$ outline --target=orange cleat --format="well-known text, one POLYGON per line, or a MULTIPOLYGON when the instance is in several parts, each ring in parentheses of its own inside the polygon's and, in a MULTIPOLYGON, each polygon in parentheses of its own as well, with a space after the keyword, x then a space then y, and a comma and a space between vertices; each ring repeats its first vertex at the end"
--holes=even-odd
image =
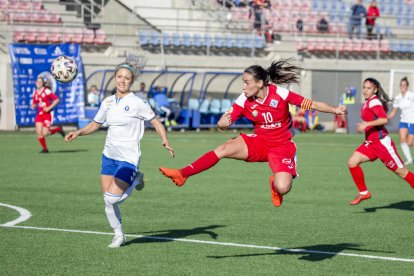
POLYGON ((172 180, 177 186, 181 187, 185 182, 187 178, 183 177, 181 173, 178 169, 173 169, 161 167, 159 169, 161 173, 172 180))
POLYGON ((272 202, 275 207, 280 207, 282 203, 283 199, 283 195, 280 194, 276 189, 273 183, 274 177, 275 176, 270 176, 269 181, 270 185, 271 193, 272 202))
POLYGON ((369 191, 368 193, 364 195, 360 194, 358 194, 358 196, 348 204, 352 205, 357 205, 361 202, 365 200, 367 200, 371 198, 371 194, 369 191))

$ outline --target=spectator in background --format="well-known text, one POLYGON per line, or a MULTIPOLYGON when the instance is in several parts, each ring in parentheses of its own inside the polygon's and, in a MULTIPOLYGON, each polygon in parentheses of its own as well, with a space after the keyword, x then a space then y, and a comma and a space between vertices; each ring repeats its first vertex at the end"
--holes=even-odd
POLYGON ((366 17, 366 10, 364 6, 362 4, 362 0, 357 0, 356 4, 354 4, 351 8, 351 14, 350 19, 348 32, 350 40, 351 38, 352 40, 354 31, 356 28, 357 33, 357 37, 359 40, 361 33, 361 24, 362 18, 366 17))
POLYGON ((262 28, 264 28, 267 24, 266 19, 265 21, 263 10, 268 7, 268 2, 265 0, 254 0, 252 4, 252 8, 254 17, 254 28, 257 32, 258 35, 262 35, 262 28))
POLYGON ((99 93, 98 89, 96 85, 92 85, 89 90, 88 97, 87 95, 88 105, 95 107, 99 105, 99 93))
POLYGON ((317 30, 321 33, 325 33, 329 31, 329 24, 327 20, 324 16, 321 16, 320 20, 317 23, 317 30))
MULTIPOLYGON (((341 96, 339 101, 339 105, 347 107, 348 105, 355 104, 355 97, 357 92, 357 88, 350 86, 352 87, 346 87, 344 92, 341 96)), ((336 128, 341 128, 346 129, 347 125, 346 119, 346 115, 337 115, 335 116, 336 128)))
POLYGON ((375 34, 373 34, 373 31, 375 27, 375 21, 379 16, 380 18, 380 11, 377 5, 376 1, 372 1, 368 9, 366 20, 367 38, 371 40, 373 38, 375 38, 375 34))
POLYGON ((299 18, 296 22, 296 27, 299 32, 302 32, 303 30, 303 22, 301 18, 299 18))
POLYGON ((177 104, 170 102, 169 98, 166 96, 167 91, 166 87, 158 86, 156 86, 154 91, 150 94, 154 100, 156 104, 156 110, 159 111, 161 118, 160 122, 164 122, 165 127, 175 126, 177 125, 177 121, 176 121, 180 115, 181 110, 177 108, 177 104))
POLYGON ((148 96, 146 90, 146 86, 144 82, 140 82, 140 90, 136 92, 134 92, 134 95, 146 101, 148 98, 148 96))

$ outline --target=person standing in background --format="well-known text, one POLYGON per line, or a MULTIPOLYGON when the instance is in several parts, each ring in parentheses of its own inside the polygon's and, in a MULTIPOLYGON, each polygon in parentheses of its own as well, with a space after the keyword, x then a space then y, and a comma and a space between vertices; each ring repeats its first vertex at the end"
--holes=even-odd
POLYGON ((380 11, 377 5, 376 1, 372 1, 368 9, 367 14, 366 20, 367 38, 371 40, 371 39, 375 38, 375 35, 373 33, 374 27, 375 29, 375 22, 378 17, 380 17, 380 11))
POLYGON ((366 16, 366 10, 364 6, 362 4, 362 0, 357 0, 356 4, 354 4, 351 8, 351 13, 348 32, 350 40, 351 38, 352 40, 353 36, 354 29, 356 29, 357 33, 357 38, 360 39, 361 31, 362 18, 366 16))
POLYGON ((407 77, 403 77, 400 82, 400 88, 401 94, 396 97, 393 102, 393 110, 389 113, 388 118, 389 119, 393 118, 396 114, 399 108, 401 111, 401 117, 399 127, 400 146, 406 159, 405 165, 413 164, 413 159, 410 151, 410 147, 412 147, 414 142, 414 93, 408 90, 409 84, 407 77))

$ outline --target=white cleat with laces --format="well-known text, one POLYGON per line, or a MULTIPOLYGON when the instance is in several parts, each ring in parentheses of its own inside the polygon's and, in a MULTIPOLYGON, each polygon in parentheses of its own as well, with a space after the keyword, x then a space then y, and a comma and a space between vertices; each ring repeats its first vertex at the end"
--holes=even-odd
POLYGON ((111 248, 118 248, 122 246, 126 241, 126 239, 125 235, 115 235, 113 239, 112 238, 112 243, 107 247, 111 248))

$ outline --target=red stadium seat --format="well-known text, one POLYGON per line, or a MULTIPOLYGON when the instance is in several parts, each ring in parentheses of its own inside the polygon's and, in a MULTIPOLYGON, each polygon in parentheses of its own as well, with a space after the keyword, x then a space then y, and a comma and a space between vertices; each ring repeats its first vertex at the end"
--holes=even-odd
POLYGON ((386 53, 390 52, 390 48, 389 41, 384 39, 385 40, 381 40, 380 49, 381 52, 385 52, 386 53))
POLYGON ((13 31, 13 41, 18 42, 24 42, 25 40, 25 32, 23 28, 21 27, 16 27, 13 31))
POLYGON ((37 42, 43 43, 47 43, 48 41, 48 29, 42 28, 41 29, 37 31, 37 36, 36 38, 37 42))
POLYGON ((89 29, 84 29, 83 34, 82 43, 87 44, 93 44, 94 42, 95 34, 93 30, 89 29))
POLYGON ((105 31, 101 29, 97 29, 95 32, 95 36, 94 43, 100 45, 110 45, 111 43, 107 41, 106 40, 106 36, 105 31))
POLYGON ((37 30, 33 28, 30 28, 25 31, 25 38, 26 42, 31 43, 33 43, 37 41, 37 30))
POLYGON ((61 29, 53 28, 52 30, 51 28, 49 35, 48 34, 48 39, 50 43, 59 43, 63 41, 61 29))
POLYGON ((73 43, 76 43, 81 44, 83 40, 83 29, 71 29, 73 33, 72 40, 73 43))

